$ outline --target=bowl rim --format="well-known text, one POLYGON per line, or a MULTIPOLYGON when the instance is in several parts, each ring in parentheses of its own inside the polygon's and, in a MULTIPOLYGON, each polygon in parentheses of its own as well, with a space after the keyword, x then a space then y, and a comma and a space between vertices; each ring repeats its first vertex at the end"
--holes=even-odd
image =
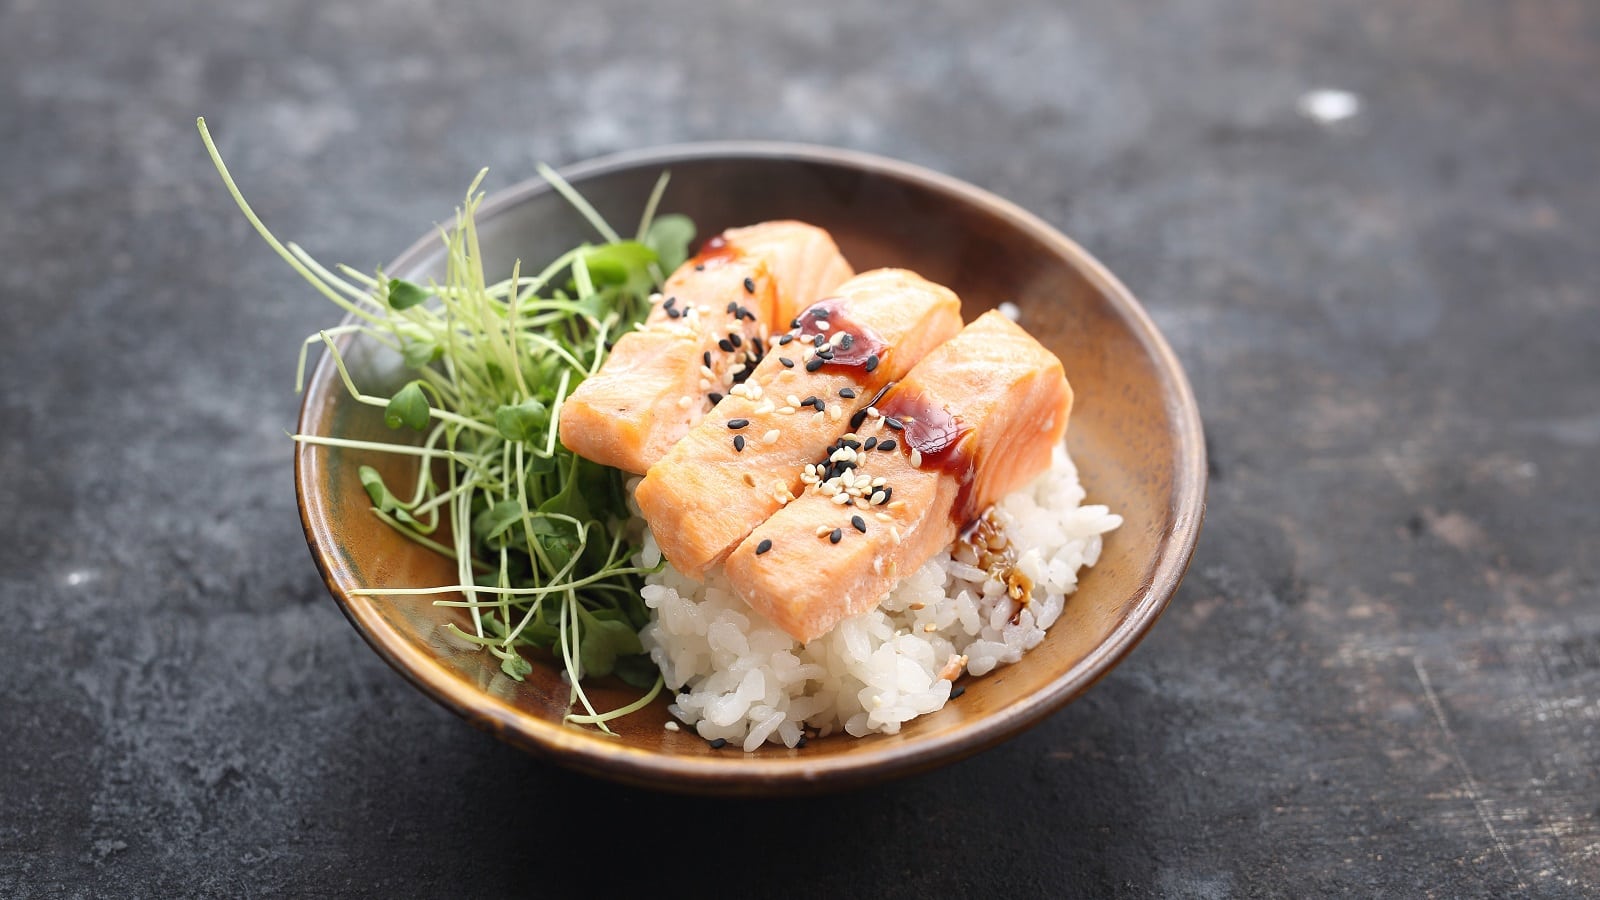
MULTIPOLYGON (((1083 694, 1133 650, 1165 610, 1190 564, 1204 519, 1208 476, 1202 423, 1192 388, 1175 353, 1132 293, 1092 255, 1036 215, 986 190, 918 165, 866 152, 812 144, 770 141, 713 141, 662 145, 616 153, 562 167, 558 173, 571 183, 640 167, 666 168, 678 163, 728 159, 792 161, 853 169, 913 184, 991 213, 1049 246, 1081 272, 1127 320, 1172 389, 1164 401, 1175 427, 1180 462, 1172 477, 1174 518, 1152 576, 1123 612, 1107 639, 1029 698, 940 736, 894 743, 845 754, 808 758, 805 754, 700 758, 675 756, 633 747, 599 733, 528 716, 506 701, 454 677, 439 678, 435 660, 371 610, 374 599, 350 593, 349 575, 330 566, 331 549, 319 541, 319 523, 329 520, 324 499, 314 489, 322 464, 316 445, 298 443, 294 463, 298 507, 309 549, 326 585, 348 620, 382 659, 425 694, 477 726, 530 753, 583 772, 634 785, 679 792, 730 794, 773 794, 848 787, 922 771, 969 756, 1012 737, 1083 694)), ((537 175, 491 194, 477 209, 480 223, 554 189, 537 175)), ((296 430, 304 434, 313 423, 313 399, 325 397, 338 379, 329 355, 323 353, 306 385, 296 430)), ((383 271, 403 273, 438 251, 438 234, 426 234, 397 256, 383 271)))

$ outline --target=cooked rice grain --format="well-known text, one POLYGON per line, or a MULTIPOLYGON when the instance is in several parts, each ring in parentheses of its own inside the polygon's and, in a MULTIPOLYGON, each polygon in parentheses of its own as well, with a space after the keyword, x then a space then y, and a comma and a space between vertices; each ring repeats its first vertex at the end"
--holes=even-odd
MULTIPOLYGON (((941 708, 950 697, 951 681, 938 677, 955 656, 967 655, 966 672, 977 677, 1016 660, 1041 642, 1076 587, 1078 571, 1099 559, 1103 535, 1121 525, 1121 517, 1098 505, 1080 506, 1084 494, 1065 448, 1057 448, 1052 467, 1029 486, 1007 497, 997 508, 996 519, 1021 553, 1016 567, 1034 583, 1032 602, 1019 613, 1004 584, 976 566, 970 549, 958 544, 956 555, 941 553, 902 581, 876 609, 843 621, 825 636, 803 646, 738 599, 717 569, 700 585, 668 566, 648 578, 641 595, 654 614, 640 638, 677 697, 669 710, 706 740, 722 738, 751 752, 767 741, 794 748, 806 727, 823 736, 841 730, 856 736, 875 732, 896 733, 906 721, 941 708)), ((640 563, 654 565, 661 553, 647 532, 640 563)))

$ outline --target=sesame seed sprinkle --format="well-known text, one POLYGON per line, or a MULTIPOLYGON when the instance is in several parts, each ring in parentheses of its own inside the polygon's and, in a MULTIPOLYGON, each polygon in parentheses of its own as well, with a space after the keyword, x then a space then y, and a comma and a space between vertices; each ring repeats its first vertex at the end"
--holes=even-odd
POLYGON ((920 468, 922 463, 922 456, 919 450, 913 448, 910 453, 910 464, 915 468, 920 468))
POLYGON ((745 418, 736 418, 728 421, 727 423, 727 427, 732 430, 736 430, 741 429, 749 425, 749 420, 745 418))
POLYGON ((884 425, 891 429, 898 431, 903 430, 904 426, 900 420, 892 416, 884 417, 884 425))
POLYGON ((819 319, 814 322, 815 327, 820 331, 827 331, 831 326, 826 320, 819 319))
POLYGON ((779 357, 779 362, 786 368, 793 368, 795 364, 793 360, 785 357, 779 357))
POLYGON ((718 347, 725 353, 729 353, 733 352, 734 348, 733 344, 727 339, 726 338, 718 340, 718 347))
POLYGON ((878 445, 878 450, 884 452, 891 452, 897 448, 896 440, 890 439, 882 441, 878 445))
POLYGON ((850 520, 853 527, 859 532, 864 533, 867 531, 867 526, 865 520, 859 515, 853 515, 850 520))
POLYGON ((794 340, 794 336, 790 334, 784 334, 778 338, 777 342, 780 347, 788 344, 794 340))
POLYGON ((880 361, 878 355, 874 354, 868 356, 864 368, 869 373, 875 371, 878 366, 880 361))
POLYGON ((834 528, 829 535, 829 541, 833 544, 837 544, 841 541, 843 534, 841 528, 834 528))
POLYGON ((752 277, 746 277, 743 282, 744 288, 747 293, 754 294, 756 290, 756 285, 752 277))
POLYGON ((720 393, 714 392, 708 395, 708 398, 713 405, 718 404, 723 399, 724 395, 720 393))
POLYGON ((734 449, 738 452, 742 452, 745 446, 746 441, 743 435, 736 435, 732 441, 734 449))
POLYGON ((692 403, 692 398, 688 395, 682 395, 676 404, 682 409, 688 409, 692 403))
POLYGON ((758 555, 764 554, 772 548, 772 541, 769 539, 763 539, 758 545, 755 552, 758 555))
POLYGON ((764 434, 762 438, 762 443, 769 445, 774 444, 779 438, 781 433, 779 429, 771 429, 764 434))
POLYGON ((828 525, 821 525, 816 531, 816 536, 820 538, 828 535, 831 530, 828 525))
POLYGON ((850 420, 850 428, 853 430, 859 428, 864 422, 868 415, 867 410, 863 409, 853 414, 850 420))
POLYGON ((814 372, 820 369, 825 361, 820 358, 814 358, 806 363, 805 368, 808 372, 814 372))
POLYGON ((853 388, 847 387, 839 390, 838 395, 844 399, 854 399, 857 397, 857 393, 853 388))

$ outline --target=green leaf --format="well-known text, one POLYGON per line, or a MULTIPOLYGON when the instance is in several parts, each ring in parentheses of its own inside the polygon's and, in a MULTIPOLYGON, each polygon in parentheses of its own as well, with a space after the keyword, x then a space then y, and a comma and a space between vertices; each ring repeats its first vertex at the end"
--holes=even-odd
POLYGON ((531 397, 515 405, 503 405, 496 410, 495 423, 497 431, 509 441, 524 442, 542 441, 549 426, 549 411, 545 404, 535 398, 531 397))
POLYGON ((543 476, 556 470, 557 462, 555 455, 549 456, 532 455, 527 460, 526 473, 530 476, 543 476))
POLYGON ((663 272, 670 272, 683 264, 688 258, 688 249, 696 233, 693 221, 686 216, 678 214, 669 214, 656 217, 651 223, 646 233, 645 242, 656 254, 663 272))
POLYGON ((584 262, 588 269, 591 280, 597 285, 625 285, 636 283, 639 276, 649 279, 648 266, 658 260, 657 252, 648 246, 634 241, 621 241, 592 248, 584 253, 584 262))
POLYGON ((627 655, 618 657, 615 662, 615 674, 628 685, 646 691, 653 686, 660 675, 659 669, 648 655, 627 655))
POLYGON ((637 655, 643 651, 637 634, 629 624, 589 613, 579 606, 579 615, 582 622, 579 646, 579 653, 585 675, 603 676, 612 673, 619 656, 637 655))
POLYGON ((472 531, 479 540, 486 542, 492 541, 504 534, 513 525, 521 520, 521 506, 516 500, 502 500, 475 516, 472 525, 472 531))
POLYGON ((430 295, 424 288, 403 279, 391 278, 388 282, 387 298, 389 306, 396 311, 413 307, 426 301, 430 295))
POLYGON ((532 664, 518 654, 502 659, 501 664, 502 671, 509 676, 519 682, 523 681, 525 677, 532 672, 532 664))
POLYGON ((429 420, 430 408, 419 381, 411 381, 392 397, 385 410, 385 422, 389 428, 396 429, 404 425, 418 431, 424 430, 429 420))
POLYGON ((413 339, 402 336, 401 341, 401 351, 402 359, 408 367, 415 369, 424 368, 443 357, 443 347, 431 341, 413 339))

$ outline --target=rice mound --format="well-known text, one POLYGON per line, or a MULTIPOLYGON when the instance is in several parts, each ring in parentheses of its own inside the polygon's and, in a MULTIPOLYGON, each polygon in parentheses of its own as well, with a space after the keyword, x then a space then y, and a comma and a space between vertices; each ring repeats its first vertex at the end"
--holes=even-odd
MULTIPOLYGON (((751 752, 767 742, 796 747, 806 729, 820 736, 842 730, 856 737, 875 732, 896 733, 906 721, 939 709, 948 701, 953 683, 940 675, 954 657, 967 656, 965 672, 977 677, 1016 660, 1041 642, 1076 588, 1078 570, 1098 561, 1104 535, 1123 521, 1101 505, 1080 506, 1084 493, 1065 447, 1057 447, 1051 468, 997 505, 994 517, 1019 553, 1016 568, 1034 582, 1031 602, 1011 621, 1019 603, 1006 595, 1006 585, 976 566, 973 551, 959 542, 902 580, 875 609, 846 620, 822 637, 803 646, 739 599, 718 569, 701 585, 670 567, 649 576, 640 592, 653 617, 639 636, 670 688, 678 692, 669 711, 707 740, 722 738, 751 752)), ((647 528, 638 562, 653 567, 662 556, 647 528)))

